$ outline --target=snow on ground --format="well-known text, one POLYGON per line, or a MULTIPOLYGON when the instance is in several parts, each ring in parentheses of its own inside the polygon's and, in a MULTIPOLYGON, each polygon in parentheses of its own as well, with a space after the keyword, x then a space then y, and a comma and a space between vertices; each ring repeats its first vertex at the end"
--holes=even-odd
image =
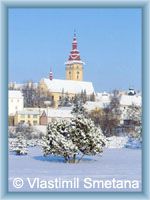
POLYGON ((109 148, 123 148, 127 142, 128 141, 128 137, 119 137, 114 136, 110 137, 107 137, 107 141, 106 146, 109 148))
POLYGON ((40 147, 30 147, 29 150, 29 154, 25 156, 17 156, 10 153, 9 158, 9 191, 19 191, 17 192, 26 191, 79 191, 110 191, 130 191, 136 191, 134 192, 141 191, 141 149, 126 149, 128 148, 108 149, 106 148, 102 156, 85 156, 84 160, 77 164, 70 164, 64 163, 63 158, 54 156, 43 157, 40 147), (140 187, 137 189, 130 188, 124 189, 117 189, 113 188, 109 189, 105 188, 86 189, 83 184, 84 178, 88 178, 89 177, 93 180, 112 180, 113 178, 117 180, 138 180, 140 183, 140 187), (28 177, 33 182, 35 177, 41 180, 54 180, 55 178, 59 178, 65 180, 73 180, 73 178, 79 178, 80 185, 78 189, 74 188, 70 189, 55 189, 55 190, 47 188, 47 189, 38 188, 35 186, 32 190, 29 186, 27 179, 28 177), (13 182, 16 177, 22 178, 24 182, 22 189, 17 189, 13 186, 13 182))

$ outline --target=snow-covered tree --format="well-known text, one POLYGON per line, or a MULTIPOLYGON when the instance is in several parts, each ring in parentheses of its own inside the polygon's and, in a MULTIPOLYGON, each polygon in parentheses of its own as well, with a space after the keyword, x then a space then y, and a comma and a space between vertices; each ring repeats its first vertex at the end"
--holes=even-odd
POLYGON ((72 110, 72 114, 76 116, 81 115, 86 115, 86 110, 83 105, 82 101, 77 101, 74 105, 72 110))
POLYGON ((91 101, 95 102, 96 99, 94 91, 90 96, 90 101, 91 101))
POLYGON ((79 115, 70 121, 71 122, 65 121, 59 121, 51 122, 48 126, 47 131, 47 135, 43 138, 44 144, 43 142, 43 147, 44 155, 48 155, 50 154, 63 156, 66 162, 71 162, 75 163, 80 161, 84 155, 93 155, 104 152, 103 151, 103 147, 105 146, 105 138, 103 134, 102 133, 100 128, 95 127, 94 123, 89 119, 85 118, 83 115, 79 115), (78 154, 78 159, 77 157, 78 154))
POLYGON ((86 90, 82 90, 80 96, 80 101, 83 101, 81 102, 86 103, 87 99, 88 99, 87 95, 86 90))
POLYGON ((138 139, 142 140, 142 126, 140 125, 141 126, 136 126, 133 134, 132 135, 133 137, 138 139))
POLYGON ((24 85, 22 89, 23 94, 24 98, 24 106, 27 107, 36 107, 38 105, 37 100, 38 98, 37 89, 38 88, 34 87, 33 81, 29 81, 25 84, 24 85))
POLYGON ((130 120, 135 124, 141 124, 142 114, 142 110, 140 106, 137 106, 133 104, 130 106, 128 106, 126 113, 127 113, 127 117, 125 117, 129 120, 130 120))
POLYGON ((61 100, 60 98, 59 102, 59 106, 64 107, 68 107, 72 105, 72 102, 71 101, 68 93, 64 93, 64 90, 62 90, 61 100))
POLYGON ((73 142, 78 148, 80 152, 84 155, 93 155, 104 152, 103 151, 103 147, 105 146, 105 136, 103 135, 101 130, 100 127, 96 127, 91 119, 86 118, 82 115, 78 115, 77 117, 72 119, 71 121, 70 130, 71 138, 73 142))
POLYGON ((12 137, 16 137, 20 136, 24 137, 24 138, 29 140, 34 139, 40 139, 42 138, 44 134, 40 131, 34 127, 28 124, 22 123, 24 124, 20 123, 16 126, 16 129, 12 131, 13 130, 9 130, 9 136, 12 137))
POLYGON ((141 137, 142 133, 142 111, 141 107, 137 106, 133 104, 127 108, 126 113, 126 120, 125 120, 128 125, 126 129, 128 129, 127 131, 129 135, 135 138, 137 138, 141 137))
POLYGON ((45 156, 50 154, 55 155, 63 156, 66 162, 71 162, 69 161, 73 160, 74 155, 78 153, 78 148, 75 146, 70 138, 69 131, 69 126, 70 124, 66 121, 54 121, 49 124, 47 128, 47 133, 45 137, 43 137, 43 148, 44 154, 45 156))
POLYGON ((16 155, 26 155, 27 153, 27 142, 22 136, 18 136, 13 142, 11 145, 14 147, 10 149, 12 150, 12 151, 16 153, 16 155))

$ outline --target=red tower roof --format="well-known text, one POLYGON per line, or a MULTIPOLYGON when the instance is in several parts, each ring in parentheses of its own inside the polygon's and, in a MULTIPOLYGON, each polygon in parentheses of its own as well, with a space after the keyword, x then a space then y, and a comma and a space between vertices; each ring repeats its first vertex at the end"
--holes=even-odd
POLYGON ((81 63, 84 64, 81 60, 80 55, 80 51, 79 53, 78 49, 77 45, 78 46, 76 35, 75 31, 74 34, 72 45, 72 50, 70 52, 69 57, 66 63, 65 64, 77 63, 81 63))
POLYGON ((73 60, 81 61, 80 54, 77 48, 77 40, 75 32, 74 35, 72 45, 72 49, 69 56, 68 61, 75 61, 73 60))
POLYGON ((50 69, 49 78, 51 80, 53 80, 53 76, 52 69, 50 69))

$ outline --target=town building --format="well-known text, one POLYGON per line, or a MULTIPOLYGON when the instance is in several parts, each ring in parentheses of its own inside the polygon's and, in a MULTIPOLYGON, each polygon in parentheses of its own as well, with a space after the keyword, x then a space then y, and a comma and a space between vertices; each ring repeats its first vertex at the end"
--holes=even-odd
POLYGON ((28 109, 30 110, 25 109, 17 112, 16 113, 14 117, 14 125, 16 125, 20 123, 25 123, 31 125, 39 125, 40 123, 40 112, 36 110, 28 109))
POLYGON ((8 93, 8 112, 9 116, 14 116, 16 112, 23 110, 24 106, 24 98, 22 92, 18 90, 9 90, 8 93))
POLYGON ((16 113, 14 117, 14 125, 17 125, 19 123, 24 123, 29 124, 34 126, 37 125, 46 125, 50 122, 56 120, 70 120, 73 116, 71 112, 72 110, 72 108, 57 108, 59 109, 51 108, 25 108, 21 111, 17 112, 16 113))

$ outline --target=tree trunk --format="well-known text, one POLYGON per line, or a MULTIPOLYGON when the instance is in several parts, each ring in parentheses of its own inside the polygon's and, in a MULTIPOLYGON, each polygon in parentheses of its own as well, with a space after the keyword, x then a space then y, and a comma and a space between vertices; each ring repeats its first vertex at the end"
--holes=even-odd
POLYGON ((83 154, 78 161, 78 163, 81 161, 84 156, 84 154, 83 154))
POLYGON ((73 157, 73 163, 77 162, 76 161, 76 154, 74 154, 73 157))

